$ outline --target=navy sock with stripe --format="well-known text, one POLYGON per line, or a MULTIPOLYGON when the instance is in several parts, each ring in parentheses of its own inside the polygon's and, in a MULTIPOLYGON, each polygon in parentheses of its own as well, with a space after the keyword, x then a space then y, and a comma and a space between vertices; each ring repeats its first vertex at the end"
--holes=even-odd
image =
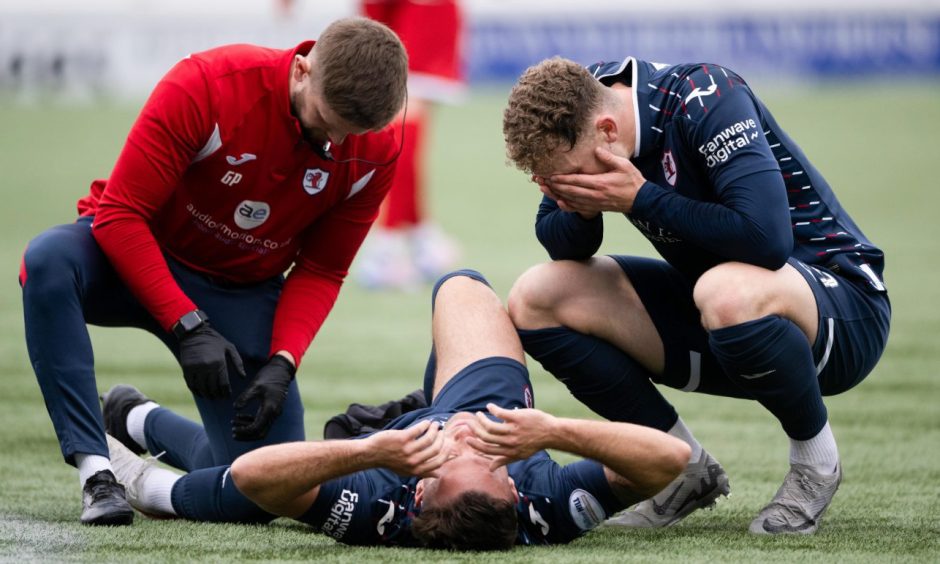
POLYGON ((268 523, 277 517, 266 512, 252 502, 238 490, 231 478, 230 466, 218 466, 194 471, 181 477, 173 486, 171 494, 172 506, 177 515, 191 520, 213 522, 248 523, 268 523))
POLYGON ((676 411, 660 393, 651 381, 649 371, 618 348, 599 338, 582 334, 565 327, 554 327, 535 330, 518 330, 525 351, 567 387, 573 396, 599 415, 609 420, 635 423, 667 431, 674 426, 678 418, 676 411))
POLYGON ((810 345, 805 334, 791 321, 775 314, 755 320, 711 331, 708 344, 728 377, 777 417, 786 433, 791 439, 806 440, 818 434, 827 421, 827 411, 822 399, 810 345))

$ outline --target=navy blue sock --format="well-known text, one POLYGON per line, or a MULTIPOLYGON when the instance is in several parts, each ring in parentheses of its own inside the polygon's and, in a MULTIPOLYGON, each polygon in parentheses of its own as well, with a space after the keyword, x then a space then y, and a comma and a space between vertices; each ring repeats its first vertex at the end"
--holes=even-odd
POLYGON ((599 415, 609 420, 640 424, 668 432, 678 419, 676 411, 660 393, 650 379, 651 373, 621 350, 601 339, 582 334, 565 327, 555 327, 535 330, 518 330, 525 351, 567 387, 573 396, 599 415))
POLYGON ((164 453, 160 459, 164 463, 187 472, 202 468, 213 467, 212 455, 207 435, 201 425, 177 414, 166 408, 158 407, 147 414, 144 427, 147 450, 154 455, 164 453))
POLYGON ((806 440, 818 434, 827 421, 827 410, 823 403, 809 342, 803 332, 788 319, 773 315, 756 320, 712 331, 709 336, 710 347, 728 377, 752 396, 777 417, 787 435, 795 440, 806 440))
POLYGON ((174 484, 171 494, 172 505, 178 515, 190 520, 210 522, 244 523, 248 524, 267 523, 273 520, 277 516, 266 512, 253 503, 236 488, 230 474, 230 466, 220 466, 195 471, 183 476, 174 484))

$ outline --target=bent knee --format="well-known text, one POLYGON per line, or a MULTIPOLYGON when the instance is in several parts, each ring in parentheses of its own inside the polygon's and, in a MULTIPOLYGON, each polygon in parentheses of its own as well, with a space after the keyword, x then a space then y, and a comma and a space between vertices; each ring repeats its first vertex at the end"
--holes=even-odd
POLYGON ((713 330, 746 322, 763 316, 766 302, 766 288, 762 288, 761 273, 770 273, 764 269, 743 263, 723 263, 705 272, 696 283, 693 290, 693 299, 701 315, 702 323, 706 330, 713 330))
POLYGON ((546 264, 540 264, 530 268, 517 279, 510 290, 507 301, 507 307, 510 318, 517 328, 529 329, 542 328, 538 321, 546 316, 549 312, 544 307, 548 302, 545 295, 546 289, 544 284, 546 264))
POLYGON ((74 273, 82 259, 70 238, 61 233, 50 230, 40 235, 31 241, 23 254, 22 273, 21 277, 24 284, 27 280, 32 285, 40 284, 46 287, 65 286, 74 286, 74 273))
POLYGON ((570 261, 557 261, 537 265, 530 268, 517 279, 509 293, 508 302, 508 309, 510 317, 516 327, 522 329, 538 329, 558 325, 557 310, 559 304, 567 295, 567 286, 564 281, 569 277, 567 271, 578 264, 570 261))

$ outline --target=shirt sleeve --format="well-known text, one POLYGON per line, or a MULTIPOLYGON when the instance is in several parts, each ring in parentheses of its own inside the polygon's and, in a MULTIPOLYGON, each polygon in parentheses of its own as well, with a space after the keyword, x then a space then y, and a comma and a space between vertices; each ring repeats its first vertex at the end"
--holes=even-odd
POLYGON ((640 220, 649 220, 677 234, 690 243, 695 244, 726 259, 744 262, 772 269, 780 268, 792 252, 793 240, 786 189, 780 170, 766 139, 757 108, 746 86, 741 85, 719 91, 721 96, 709 96, 710 106, 697 107, 698 98, 690 101, 689 112, 694 121, 685 134, 688 146, 683 157, 698 160, 694 167, 704 171, 711 186, 706 192, 707 202, 689 198, 648 181, 638 191, 631 215, 640 220))
POLYGON ((316 500, 309 510, 298 519, 340 542, 353 545, 371 545, 380 544, 382 538, 376 527, 378 520, 374 514, 376 508, 381 509, 382 503, 376 503, 381 495, 395 479, 392 473, 379 469, 371 469, 350 474, 326 482, 320 485, 316 500))
POLYGON ((569 542, 599 525, 610 516, 624 508, 624 504, 617 499, 606 478, 603 465, 593 460, 582 460, 562 467, 545 455, 537 464, 527 467, 526 478, 516 485, 527 497, 529 508, 520 515, 522 528, 529 544, 557 544, 569 542))
POLYGON ((379 206, 390 188, 394 172, 394 164, 377 168, 371 185, 346 200, 328 212, 307 230, 301 250, 292 270, 288 276, 275 313, 271 349, 271 354, 284 350, 290 353, 298 364, 332 308, 353 259, 378 214, 379 206))
POLYGON ((601 213, 589 220, 585 220, 582 216, 576 213, 563 211, 558 206, 556 202, 544 195, 536 217, 536 235, 539 241, 553 260, 561 260, 565 259, 576 260, 589 258, 597 252, 603 240, 603 219, 601 213))
POLYGON ((792 252, 793 239, 785 187, 779 172, 768 171, 755 173, 736 180, 724 190, 720 203, 704 202, 688 198, 649 182, 643 185, 634 204, 632 215, 638 219, 654 221, 692 243, 728 260, 738 261, 774 270, 782 267, 792 252))
POLYGON ((191 59, 183 59, 158 83, 133 126, 102 194, 94 222, 93 233, 99 245, 123 280, 135 296, 167 331, 184 314, 196 308, 195 304, 184 294, 172 276, 149 224, 171 195, 191 161, 211 136, 208 87, 201 69, 191 59))

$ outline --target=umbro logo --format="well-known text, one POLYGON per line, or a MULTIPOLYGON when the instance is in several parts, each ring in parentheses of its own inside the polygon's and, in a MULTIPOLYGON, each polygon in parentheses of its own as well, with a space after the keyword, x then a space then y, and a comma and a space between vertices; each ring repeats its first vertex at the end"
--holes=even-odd
POLYGON ((740 376, 745 379, 751 380, 760 378, 771 374, 777 371, 775 369, 771 369, 769 370, 753 374, 741 374, 740 376))
POLYGON ((247 162, 258 159, 256 155, 249 153, 241 153, 240 157, 226 156, 226 160, 228 164, 234 166, 238 166, 247 162))

